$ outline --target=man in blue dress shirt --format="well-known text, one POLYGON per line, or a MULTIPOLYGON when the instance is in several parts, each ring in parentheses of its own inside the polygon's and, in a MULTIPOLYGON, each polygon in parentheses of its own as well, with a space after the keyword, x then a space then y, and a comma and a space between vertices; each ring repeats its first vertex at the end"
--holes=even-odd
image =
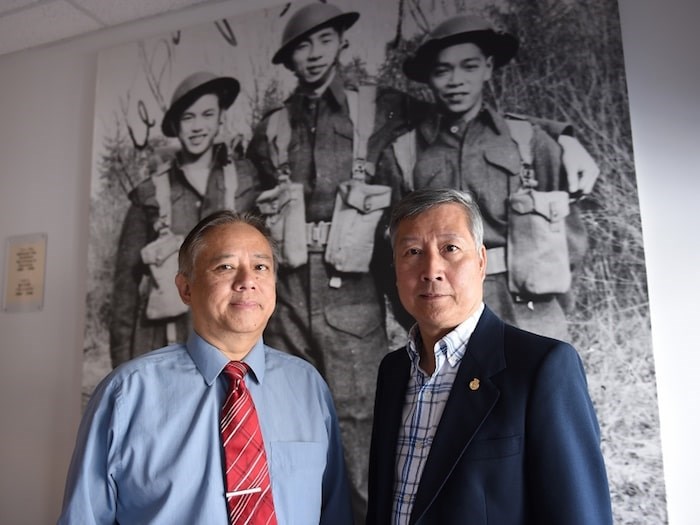
POLYGON ((101 523, 158 524, 228 524, 222 451, 218 421, 228 385, 221 372, 229 361, 243 361, 251 368, 245 380, 257 410, 269 466, 275 510, 279 524, 351 523, 350 499, 336 414, 328 387, 310 363, 266 346, 261 336, 275 305, 276 258, 265 225, 253 216, 224 211, 211 214, 192 230, 181 247, 176 282, 182 300, 191 307, 194 329, 186 344, 175 344, 143 355, 118 367, 97 387, 83 417, 67 481, 63 509, 59 522, 85 525, 101 523))

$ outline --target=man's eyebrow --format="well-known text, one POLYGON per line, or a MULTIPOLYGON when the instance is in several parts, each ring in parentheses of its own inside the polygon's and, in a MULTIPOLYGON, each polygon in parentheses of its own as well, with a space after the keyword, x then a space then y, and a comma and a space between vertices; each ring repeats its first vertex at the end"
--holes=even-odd
MULTIPOLYGON (((461 240, 465 238, 464 236, 458 233, 454 233, 448 232, 449 233, 439 234, 435 236, 439 241, 456 240, 461 240)), ((397 236, 396 243, 407 243, 420 241, 423 237, 416 235, 409 235, 411 234, 398 237, 397 236)))
MULTIPOLYGON (((231 253, 222 253, 220 254, 214 255, 208 260, 209 264, 215 264, 232 258, 236 258, 236 255, 231 253)), ((252 258, 261 260, 270 261, 274 260, 272 256, 263 252, 258 253, 253 253, 252 258)))
POLYGON ((257 253, 253 254, 253 257, 257 259, 261 259, 263 260, 270 261, 273 259, 271 255, 266 253, 257 253))
POLYGON ((233 254, 225 253, 221 253, 223 254, 219 254, 211 256, 208 260, 209 264, 214 264, 230 258, 233 257, 233 254))

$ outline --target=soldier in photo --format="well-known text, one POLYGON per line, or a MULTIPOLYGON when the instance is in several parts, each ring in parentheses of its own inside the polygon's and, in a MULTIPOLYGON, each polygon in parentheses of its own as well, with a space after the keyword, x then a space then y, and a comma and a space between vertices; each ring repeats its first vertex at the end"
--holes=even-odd
POLYGON ((239 83, 235 78, 217 76, 208 72, 197 72, 184 79, 176 88, 161 124, 162 135, 179 140, 179 150, 154 152, 149 175, 128 194, 131 202, 122 226, 116 258, 110 330, 110 355, 113 368, 147 351, 178 341, 186 341, 191 325, 187 307, 179 300, 174 280, 177 269, 177 253, 186 233, 204 217, 215 211, 226 208, 241 211, 253 208, 257 192, 257 176, 251 163, 244 159, 234 159, 225 144, 217 141, 225 112, 233 103, 239 92, 239 83))
POLYGON ((367 497, 367 468, 377 365, 388 350, 383 298, 370 271, 378 223, 391 203, 391 187, 377 183, 376 160, 387 144, 408 130, 407 115, 420 114, 421 103, 412 108, 405 96, 394 90, 377 91, 373 86, 348 86, 340 72, 339 57, 347 45, 344 33, 360 18, 357 12, 343 12, 332 4, 314 3, 301 8, 290 17, 284 29, 280 46, 271 61, 293 71, 299 84, 282 106, 267 114, 254 132, 247 154, 258 170, 264 190, 257 202, 280 246, 281 262, 278 277, 278 306, 265 332, 266 343, 299 356, 314 364, 329 384, 336 402, 353 492, 355 520, 363 523, 367 497))
POLYGON ((518 41, 513 35, 495 30, 487 21, 475 16, 457 16, 438 25, 404 63, 404 72, 410 80, 427 84, 431 91, 437 108, 397 142, 410 145, 414 157, 395 186, 403 192, 429 187, 468 190, 475 196, 484 215, 484 241, 488 254, 488 266, 484 287, 485 301, 507 322, 540 334, 568 340, 567 323, 564 310, 571 284, 572 271, 581 261, 587 247, 587 236, 575 200, 591 191, 599 173, 596 163, 564 124, 510 114, 501 114, 483 102, 484 88, 496 68, 504 66, 517 53, 518 41))

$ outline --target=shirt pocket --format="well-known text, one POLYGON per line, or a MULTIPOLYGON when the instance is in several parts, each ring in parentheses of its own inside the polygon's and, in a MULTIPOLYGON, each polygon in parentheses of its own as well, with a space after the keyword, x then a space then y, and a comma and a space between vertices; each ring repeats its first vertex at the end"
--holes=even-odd
POLYGON ((354 336, 358 338, 362 339, 373 334, 373 332, 381 327, 381 311, 378 305, 362 304, 351 304, 349 305, 330 306, 325 309, 325 317, 328 324, 337 330, 354 336))
POLYGON ((447 159, 447 154, 437 148, 427 153, 418 159, 414 169, 414 183, 415 189, 449 187, 459 189, 459 185, 456 180, 453 172, 447 159))
POLYGON ((484 157, 486 164, 499 169, 512 176, 520 174, 521 168, 521 158, 516 148, 504 147, 493 147, 484 149, 484 157))
POLYGON ((274 442, 270 442, 270 468, 275 508, 280 524, 296 524, 303 525, 313 523, 319 523, 322 503, 322 485, 327 455, 327 447, 325 443, 317 442, 274 442))

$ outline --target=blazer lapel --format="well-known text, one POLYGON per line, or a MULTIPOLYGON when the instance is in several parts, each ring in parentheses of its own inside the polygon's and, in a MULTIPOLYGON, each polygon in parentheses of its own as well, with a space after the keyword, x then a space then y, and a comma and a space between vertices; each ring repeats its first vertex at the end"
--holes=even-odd
POLYGON ((389 522, 392 510, 397 441, 410 371, 410 361, 405 348, 388 355, 382 364, 376 397, 372 446, 370 461, 370 469, 376 469, 375 477, 370 473, 370 479, 376 479, 376 486, 374 490, 376 497, 376 504, 379 508, 377 515, 383 517, 376 522, 381 523, 389 522))
POLYGON ((505 367, 505 361, 503 347, 503 322, 488 309, 486 307, 470 339, 445 407, 432 444, 417 491, 410 523, 415 523, 426 511, 435 499, 445 482, 500 396, 498 388, 491 382, 490 378, 505 367))

